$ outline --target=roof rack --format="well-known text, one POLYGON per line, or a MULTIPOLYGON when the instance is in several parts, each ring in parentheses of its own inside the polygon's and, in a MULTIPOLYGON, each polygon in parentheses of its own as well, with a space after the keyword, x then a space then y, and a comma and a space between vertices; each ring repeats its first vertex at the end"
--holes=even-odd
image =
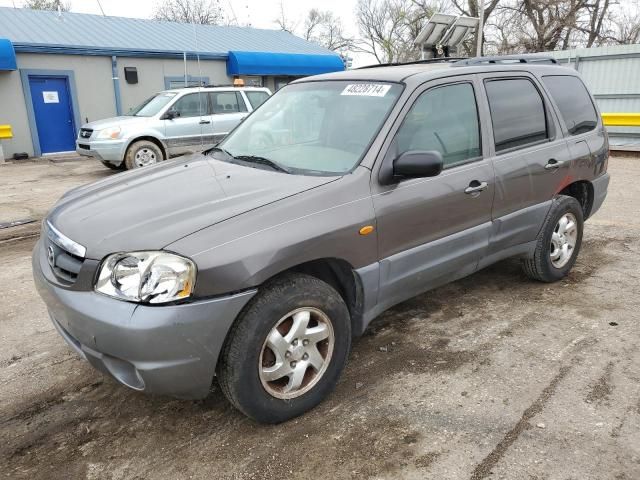
POLYGON ((375 64, 359 67, 353 70, 375 68, 382 67, 397 66, 410 65, 431 64, 435 63, 456 62, 463 61, 467 59, 467 57, 441 57, 437 58, 428 59, 406 62, 399 62, 380 64, 375 64))
POLYGON ((507 64, 558 64, 557 60, 553 57, 541 55, 504 55, 502 56, 491 56, 477 57, 465 59, 456 62, 451 66, 467 66, 487 64, 499 64, 503 65, 507 64))

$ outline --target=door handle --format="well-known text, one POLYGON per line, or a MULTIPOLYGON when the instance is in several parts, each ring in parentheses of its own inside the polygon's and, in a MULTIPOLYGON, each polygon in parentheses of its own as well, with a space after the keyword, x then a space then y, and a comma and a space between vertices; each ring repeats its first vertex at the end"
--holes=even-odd
POLYGON ((547 170, 553 170, 557 169, 561 166, 561 162, 559 162, 555 159, 551 158, 553 159, 549 159, 547 163, 544 168, 547 170))
POLYGON ((488 187, 488 183, 486 182, 480 182, 474 179, 464 191, 464 193, 469 194, 479 193, 480 192, 484 190, 488 187))
POLYGON ((210 124, 212 122, 208 120, 200 120, 199 124, 202 125, 206 124, 210 124))

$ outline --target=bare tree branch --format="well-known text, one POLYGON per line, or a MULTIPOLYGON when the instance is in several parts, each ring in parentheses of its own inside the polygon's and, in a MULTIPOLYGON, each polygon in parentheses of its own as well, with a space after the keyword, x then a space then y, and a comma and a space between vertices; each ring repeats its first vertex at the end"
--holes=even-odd
POLYGON ((216 25, 225 23, 225 13, 218 1, 210 0, 162 0, 162 3, 156 4, 153 14, 153 19, 158 20, 173 21, 183 23, 192 23, 199 24, 216 25))

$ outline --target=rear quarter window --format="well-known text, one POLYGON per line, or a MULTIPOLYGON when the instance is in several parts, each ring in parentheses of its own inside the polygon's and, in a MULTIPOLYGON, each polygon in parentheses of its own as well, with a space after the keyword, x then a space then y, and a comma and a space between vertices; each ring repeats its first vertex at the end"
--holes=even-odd
POLYGON ((593 130, 598 125, 598 120, 597 113, 586 88, 580 79, 574 76, 569 76, 556 75, 552 76, 543 76, 543 82, 551 95, 557 106, 569 132, 573 136, 593 130))

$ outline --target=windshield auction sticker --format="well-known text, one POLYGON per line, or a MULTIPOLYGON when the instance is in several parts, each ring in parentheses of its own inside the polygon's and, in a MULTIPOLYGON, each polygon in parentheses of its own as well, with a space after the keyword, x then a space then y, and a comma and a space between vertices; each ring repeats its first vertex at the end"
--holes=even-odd
POLYGON ((377 84, 362 83, 353 84, 347 85, 341 93, 341 95, 356 96, 363 96, 384 97, 391 87, 391 85, 377 84))

